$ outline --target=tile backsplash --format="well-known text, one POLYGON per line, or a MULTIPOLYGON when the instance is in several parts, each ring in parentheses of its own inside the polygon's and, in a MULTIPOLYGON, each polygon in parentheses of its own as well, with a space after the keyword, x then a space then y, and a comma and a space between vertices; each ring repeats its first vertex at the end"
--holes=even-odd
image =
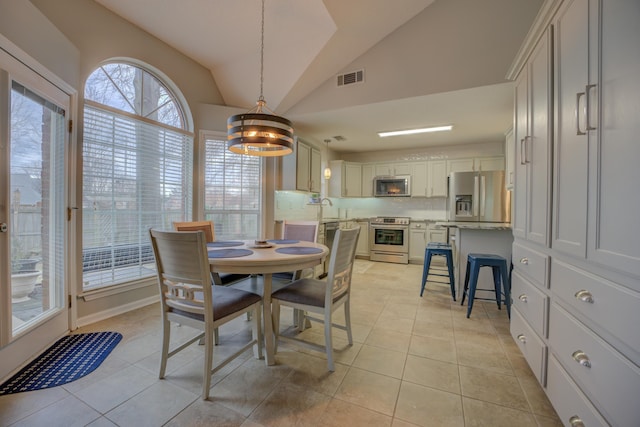
POLYGON ((309 220, 317 220, 321 208, 322 218, 367 218, 379 216, 405 216, 413 219, 446 220, 446 198, 413 198, 409 197, 391 198, 330 198, 333 205, 331 207, 325 200, 322 207, 309 204, 310 193, 287 191, 275 191, 275 207, 274 220, 288 219, 309 220))

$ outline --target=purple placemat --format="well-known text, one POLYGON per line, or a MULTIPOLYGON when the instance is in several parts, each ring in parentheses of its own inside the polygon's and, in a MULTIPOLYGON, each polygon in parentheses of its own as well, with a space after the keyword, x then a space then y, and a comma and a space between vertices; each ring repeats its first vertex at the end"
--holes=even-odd
POLYGON ((212 248, 229 247, 236 246, 240 246, 244 244, 244 242, 240 241, 213 241, 215 242, 211 242, 207 243, 207 247, 211 249, 212 248))
POLYGON ((296 246, 292 247, 285 247, 274 250, 279 253, 288 254, 300 255, 309 254, 315 254, 323 252, 323 250, 319 248, 311 247, 299 247, 296 246))
POLYGON ((208 250, 208 258, 226 258, 241 257, 251 255, 253 251, 246 249, 219 249, 215 250, 208 250))
POLYGON ((271 240, 268 240, 269 243, 278 244, 294 244, 299 243, 299 240, 287 239, 275 239, 271 240))

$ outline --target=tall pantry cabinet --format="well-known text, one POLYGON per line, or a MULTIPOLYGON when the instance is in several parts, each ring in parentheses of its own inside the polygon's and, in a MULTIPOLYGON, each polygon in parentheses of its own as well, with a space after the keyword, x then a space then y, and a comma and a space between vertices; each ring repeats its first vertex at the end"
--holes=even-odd
POLYGON ((640 333, 636 332, 640 321, 640 235, 637 224, 640 200, 637 184, 640 180, 640 74, 640 0, 550 0, 545 3, 508 75, 515 81, 515 130, 520 145, 516 165, 512 293, 513 303, 511 332, 565 426, 640 426, 640 333), (528 120, 548 121, 551 187, 542 200, 551 201, 546 208, 548 238, 543 238, 534 230, 545 230, 531 224, 536 195, 531 193, 537 158, 535 150, 536 130, 528 120), (549 81, 552 85, 551 104, 546 118, 538 117, 535 107, 522 115, 523 105, 532 108, 531 72, 542 45, 547 43, 550 54, 549 81), (527 78, 529 87, 525 90, 522 84, 527 78), (518 132, 526 122, 527 132, 518 132))

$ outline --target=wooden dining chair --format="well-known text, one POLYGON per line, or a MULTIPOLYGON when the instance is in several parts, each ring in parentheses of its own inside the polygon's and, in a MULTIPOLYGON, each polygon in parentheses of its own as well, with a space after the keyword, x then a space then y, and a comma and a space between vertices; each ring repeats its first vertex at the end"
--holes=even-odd
MULTIPOLYGON (((293 240, 313 242, 317 242, 318 231, 319 227, 319 221, 297 220, 284 220, 282 230, 282 240, 293 240)), ((282 273, 274 273, 273 277, 277 280, 292 281, 301 278, 303 274, 302 270, 298 271, 282 273)), ((313 276, 314 269, 308 269, 307 275, 313 276)))
POLYGON ((273 326, 276 342, 276 351, 278 339, 289 341, 326 353, 329 371, 334 371, 332 328, 337 328, 346 331, 349 345, 353 345, 350 316, 350 289, 357 242, 360 228, 337 230, 330 256, 328 275, 324 280, 309 278, 302 278, 277 291, 272 294, 273 326), (324 346, 297 338, 295 336, 279 335, 280 307, 284 305, 304 312, 304 319, 324 323, 324 330, 325 342, 324 346), (340 306, 344 307, 345 325, 333 323, 332 315, 340 306), (323 317, 316 317, 311 314, 321 315, 323 317))
POLYGON ((162 311, 162 328, 163 332, 159 378, 164 378, 168 359, 195 342, 204 338, 204 357, 202 399, 206 400, 209 396, 212 375, 227 364, 253 346, 255 358, 262 358, 261 311, 261 298, 256 294, 222 286, 211 286, 208 257, 204 231, 188 232, 162 231, 152 229, 149 231, 156 263, 157 275, 162 311), (248 312, 252 313, 252 338, 231 355, 214 364, 214 330, 248 312), (171 322, 194 328, 201 331, 197 336, 179 344, 171 345, 171 322))

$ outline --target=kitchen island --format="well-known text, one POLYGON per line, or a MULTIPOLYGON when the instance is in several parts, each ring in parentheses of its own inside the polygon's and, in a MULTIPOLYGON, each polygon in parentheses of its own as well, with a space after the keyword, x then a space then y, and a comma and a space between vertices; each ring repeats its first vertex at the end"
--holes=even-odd
MULTIPOLYGON (((510 265, 513 239, 511 223, 452 222, 437 222, 435 227, 444 227, 448 229, 449 241, 452 245, 454 257, 454 264, 456 287, 456 293, 461 301, 467 264, 467 257, 469 253, 480 253, 500 255, 507 259, 507 264, 510 265)), ((494 299, 496 295, 492 292, 484 292, 479 289, 493 289, 493 277, 491 268, 481 268, 478 280, 476 297, 494 299)))

